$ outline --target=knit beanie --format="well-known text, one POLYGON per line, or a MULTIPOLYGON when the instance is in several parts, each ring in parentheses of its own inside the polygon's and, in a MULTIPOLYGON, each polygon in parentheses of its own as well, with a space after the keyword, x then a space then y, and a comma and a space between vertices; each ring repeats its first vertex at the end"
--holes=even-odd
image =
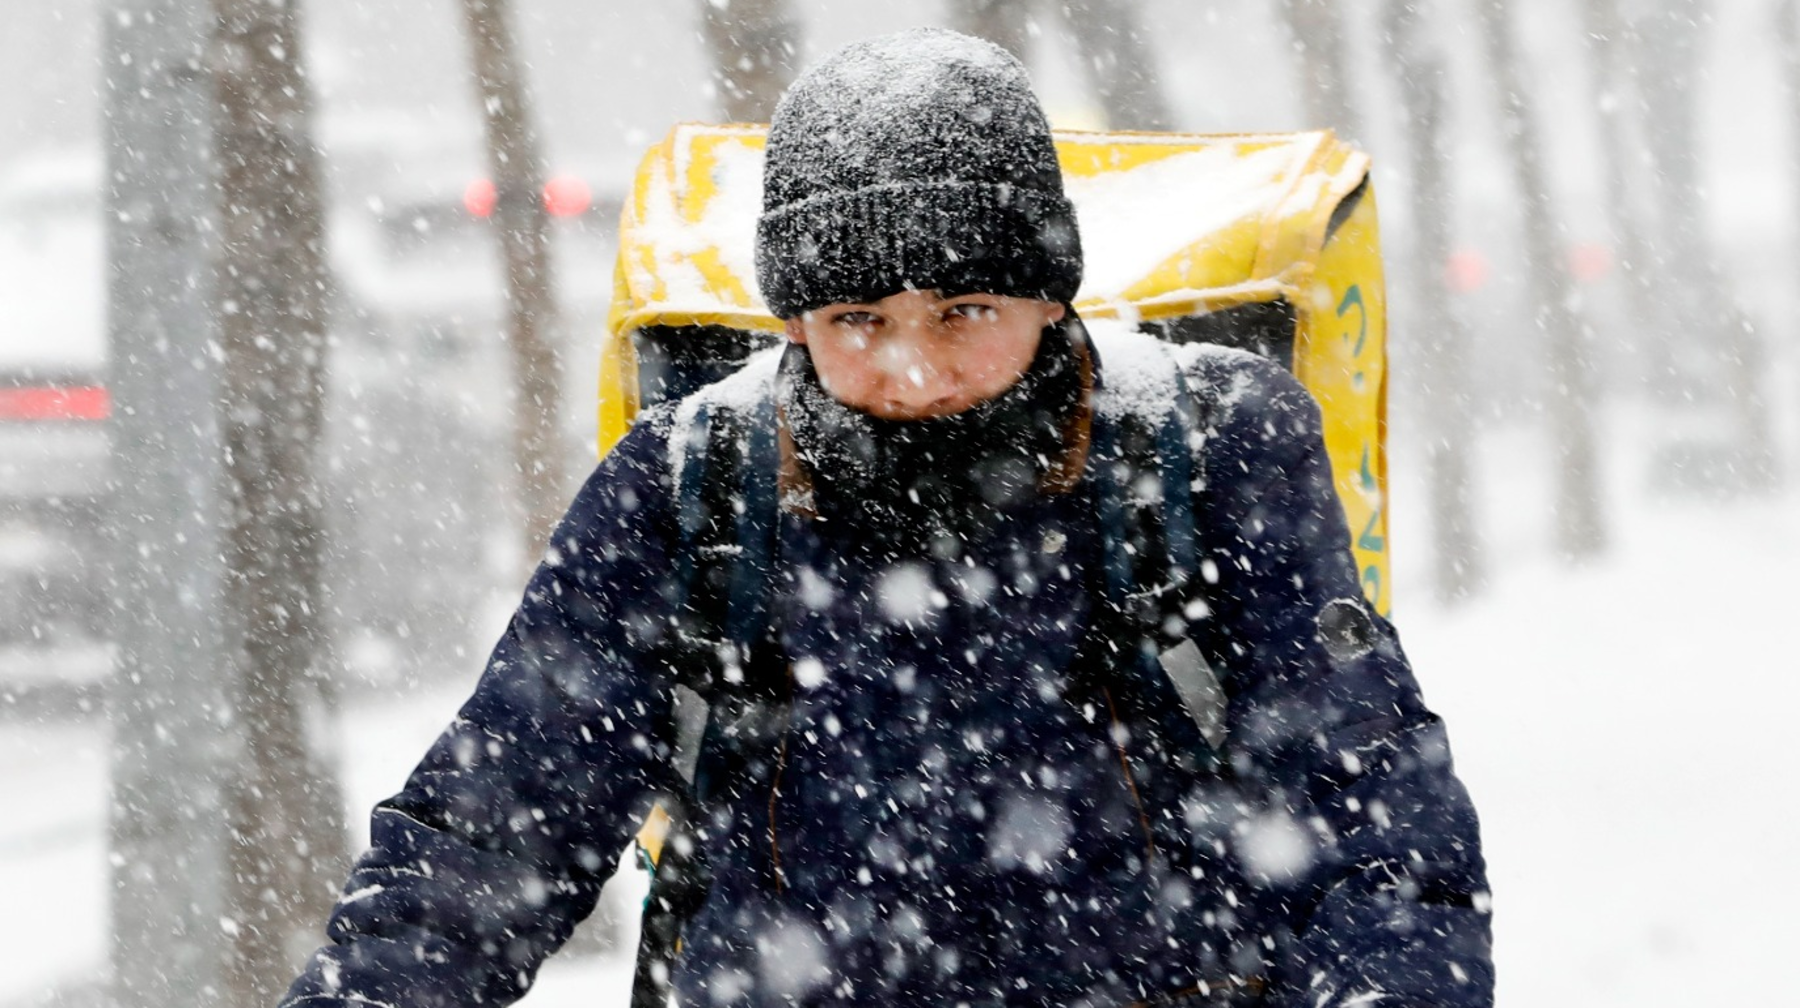
POLYGON ((1075 213, 1066 197, 1049 127, 1022 64, 999 46, 950 31, 928 27, 846 46, 796 80, 778 105, 767 137, 762 214, 758 221, 756 268, 762 295, 776 317, 791 318, 828 303, 867 303, 912 287, 1072 302, 1080 282, 1082 258, 1075 213))

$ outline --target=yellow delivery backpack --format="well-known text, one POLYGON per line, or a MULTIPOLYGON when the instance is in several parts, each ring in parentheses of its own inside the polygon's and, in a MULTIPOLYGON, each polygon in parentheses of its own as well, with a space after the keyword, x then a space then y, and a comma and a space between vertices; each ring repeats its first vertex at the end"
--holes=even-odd
MULTIPOLYGON (((1350 523, 1363 588, 1371 604, 1385 615, 1391 608, 1386 509, 1386 312, 1379 232, 1367 157, 1326 132, 1224 136, 1060 131, 1055 137, 1067 194, 1076 207, 1084 250, 1084 281, 1074 306, 1087 321, 1118 319, 1175 342, 1213 342, 1255 350, 1287 365, 1321 404, 1336 487, 1350 523)), ((752 261, 766 126, 683 124, 646 154, 623 212, 613 298, 601 364, 598 433, 602 453, 622 437, 640 407, 683 394, 731 371, 753 350, 774 341, 783 328, 758 298, 752 261)))
MULTIPOLYGON (((1074 307, 1095 329, 1112 319, 1176 342, 1212 342, 1260 352, 1287 365, 1322 405, 1326 445, 1350 528, 1364 592, 1383 615, 1391 606, 1387 539, 1385 293, 1369 158, 1325 132, 1216 136, 1169 134, 1057 132, 1056 141, 1068 196, 1077 210, 1084 252, 1084 280, 1074 307)), ((775 343, 783 327, 757 296, 753 256, 766 126, 685 124, 646 154, 623 212, 613 298, 601 362, 597 440, 603 454, 624 435, 640 408, 682 396, 735 370, 753 350, 775 343)), ((652 887, 633 1003, 660 1004, 679 931, 652 887)), ((658 862, 670 819, 659 806, 638 837, 650 860, 658 862)))

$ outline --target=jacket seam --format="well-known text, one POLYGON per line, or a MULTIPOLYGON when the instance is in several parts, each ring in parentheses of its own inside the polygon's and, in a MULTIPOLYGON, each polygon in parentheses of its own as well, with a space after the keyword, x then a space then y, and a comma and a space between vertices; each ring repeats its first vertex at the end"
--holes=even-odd
MULTIPOLYGON (((793 706, 790 701, 784 712, 784 725, 780 742, 777 749, 775 769, 772 776, 767 810, 772 882, 775 892, 779 894, 785 892, 785 880, 782 868, 776 815, 781 785, 785 774, 789 738, 793 727, 793 706)), ((790 665, 789 670, 790 682, 793 674, 790 665)))
POLYGON ((1139 823, 1144 837, 1147 858, 1152 861, 1156 860, 1157 851, 1149 815, 1136 782, 1122 736, 1123 725, 1119 718, 1110 688, 1104 685, 1100 688, 1107 707, 1110 725, 1109 734, 1119 760, 1122 776, 1128 792, 1137 811, 1139 823))

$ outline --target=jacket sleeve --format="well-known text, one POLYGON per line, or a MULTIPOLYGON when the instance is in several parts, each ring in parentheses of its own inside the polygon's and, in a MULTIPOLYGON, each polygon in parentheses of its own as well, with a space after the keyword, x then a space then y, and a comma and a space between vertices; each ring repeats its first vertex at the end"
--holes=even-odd
POLYGON ((670 540, 663 437, 649 421, 641 423, 598 467, 551 538, 551 545, 469 700, 413 772, 402 791, 377 805, 371 820, 371 848, 359 858, 326 929, 330 943, 316 953, 282 1002, 286 1006, 369 1005, 416 1008, 507 1004, 524 994, 541 963, 591 910, 619 854, 668 773, 666 747, 653 726, 666 724, 667 687, 649 659, 658 629, 668 625, 666 546, 670 540))
POLYGON ((1235 854, 1254 898, 1289 925, 1272 956, 1270 1005, 1316 1008, 1377 1003, 1385 1008, 1492 1004, 1492 975, 1487 889, 1473 806, 1453 771, 1444 725, 1425 705, 1392 626, 1365 603, 1322 437, 1318 406, 1302 386, 1280 366, 1247 354, 1207 358, 1197 379, 1221 392, 1200 456, 1203 571, 1213 616, 1204 649, 1228 696, 1228 759, 1246 809, 1234 835, 1235 854))

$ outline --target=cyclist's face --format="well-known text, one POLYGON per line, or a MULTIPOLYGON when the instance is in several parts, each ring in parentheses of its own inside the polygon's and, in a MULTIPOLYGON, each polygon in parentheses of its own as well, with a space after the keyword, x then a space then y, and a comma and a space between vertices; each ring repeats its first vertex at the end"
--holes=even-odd
POLYGON ((907 290, 871 303, 839 303, 816 309, 786 322, 788 339, 807 347, 823 388, 841 403, 883 419, 912 420, 953 415, 1002 393, 1022 376, 1035 358, 1042 329, 1065 316, 1063 304, 979 293, 948 297, 935 290, 907 290))

